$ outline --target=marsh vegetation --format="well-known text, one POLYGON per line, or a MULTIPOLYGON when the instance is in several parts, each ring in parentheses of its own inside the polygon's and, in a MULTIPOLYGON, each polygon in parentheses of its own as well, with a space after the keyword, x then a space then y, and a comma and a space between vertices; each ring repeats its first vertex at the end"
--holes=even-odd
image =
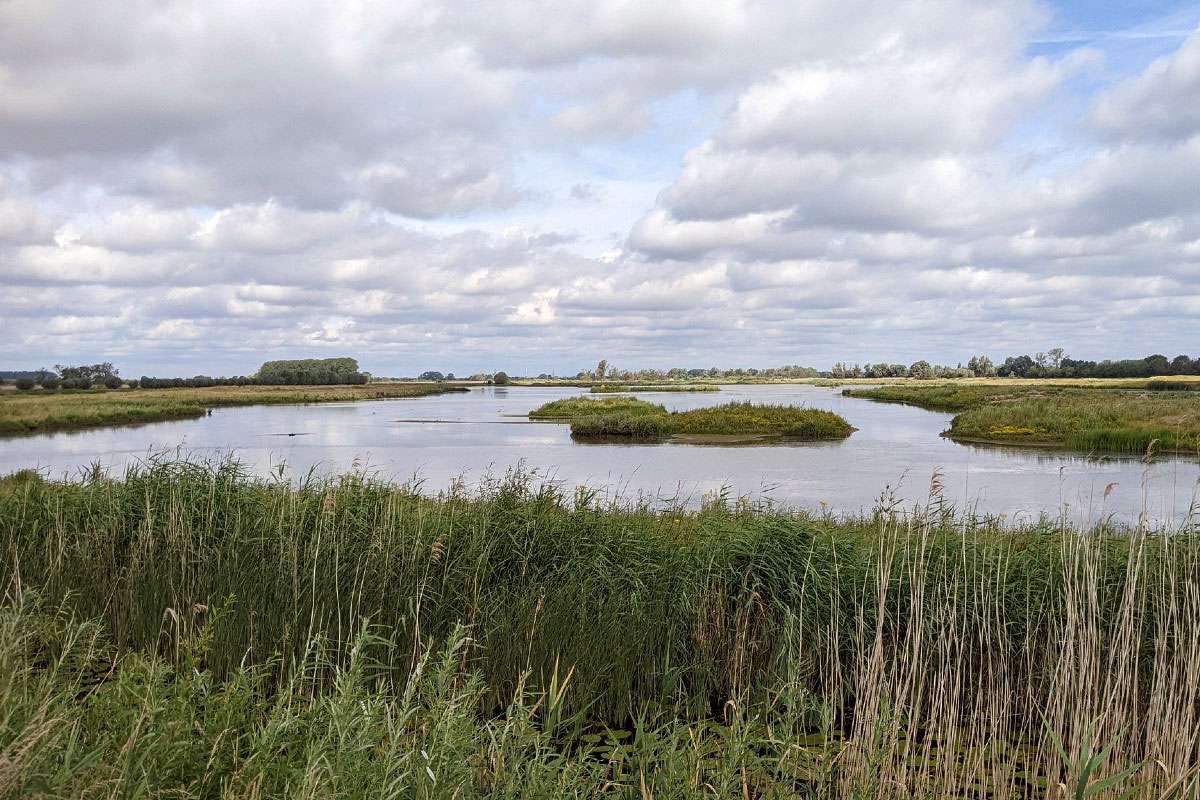
POLYGON ((1077 450, 1143 453, 1152 447, 1161 452, 1200 453, 1200 393, 1191 390, 1192 383, 1144 382, 1129 388, 1101 388, 1093 386, 1003 386, 972 384, 914 384, 843 390, 847 396, 909 404, 933 410, 957 412, 945 434, 956 440, 1063 447, 1077 450))
POLYGON ((784 404, 757 404, 749 402, 736 402, 681 411, 668 411, 664 406, 630 397, 592 398, 579 397, 553 401, 529 413, 531 419, 570 421, 572 436, 584 438, 675 439, 701 441, 710 436, 713 441, 754 441, 777 438, 814 440, 846 438, 855 430, 843 417, 829 411, 784 404))
POLYGON ((3 793, 62 796, 281 797, 729 797, 892 798, 1099 796, 1104 789, 1129 798, 1194 798, 1200 721, 1200 539, 1186 530, 1164 536, 1137 529, 1072 530, 1051 522, 1012 530, 956 518, 935 490, 922 513, 837 519, 716 502, 696 512, 601 506, 586 490, 572 496, 519 474, 431 497, 355 475, 300 486, 246 478, 236 465, 162 463, 115 480, 96 474, 76 484, 49 483, 29 473, 0 483, 0 753, 6 754, 3 793))
POLYGON ((295 386, 215 386, 209 388, 92 390, 88 391, 41 391, 0 393, 0 434, 26 434, 101 426, 144 423, 204 416, 211 408, 246 405, 336 402, 423 396, 465 390, 442 384, 373 383, 364 385, 295 386))

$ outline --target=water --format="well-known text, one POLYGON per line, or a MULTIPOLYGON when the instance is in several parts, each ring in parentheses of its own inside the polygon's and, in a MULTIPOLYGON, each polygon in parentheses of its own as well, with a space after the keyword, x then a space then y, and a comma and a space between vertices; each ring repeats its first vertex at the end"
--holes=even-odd
POLYGON ((871 509, 888 488, 906 505, 927 500, 932 476, 938 471, 948 502, 1016 522, 1065 512, 1075 521, 1089 523, 1107 515, 1130 523, 1143 514, 1154 524, 1179 524, 1186 518, 1200 480, 1200 466, 1195 459, 1164 459, 1147 466, 1137 459, 1096 458, 1032 449, 961 445, 940 437, 952 415, 845 397, 836 389, 803 385, 725 386, 720 393, 667 393, 639 395, 677 410, 738 400, 799 404, 836 411, 860 429, 845 441, 747 446, 585 443, 572 440, 565 424, 527 422, 525 413, 549 400, 584 393, 574 388, 488 387, 461 394, 356 403, 226 408, 200 419, 0 440, 0 475, 29 466, 53 477, 78 475, 80 469, 97 463, 117 475, 126 465, 163 451, 193 458, 219 458, 232 453, 256 473, 301 476, 312 470, 326 476, 364 467, 385 478, 403 481, 418 477, 431 492, 461 476, 470 484, 521 463, 571 487, 586 483, 610 497, 699 500, 707 493, 720 492, 783 504, 852 513, 871 509))

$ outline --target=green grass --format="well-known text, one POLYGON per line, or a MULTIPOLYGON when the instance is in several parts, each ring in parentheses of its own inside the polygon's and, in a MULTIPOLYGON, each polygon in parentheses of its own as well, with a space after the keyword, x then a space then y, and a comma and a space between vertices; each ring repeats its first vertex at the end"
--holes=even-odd
POLYGON ((632 416, 663 414, 667 413, 665 407, 634 398, 626 397, 613 397, 593 398, 578 396, 551 401, 529 412, 528 418, 538 420, 569 421, 585 417, 609 414, 617 414, 632 416))
POLYGON ((894 384, 864 389, 843 389, 842 394, 851 397, 911 405, 935 411, 960 411, 997 398, 1010 397, 1023 391, 1009 387, 955 382, 947 383, 894 384))
POLYGON ((79 484, 50 483, 27 473, 0 485, 0 797, 752 797, 861 798, 977 796, 1045 797, 1049 786, 1078 784, 1084 733, 1113 748, 1094 782, 1129 766, 1147 765, 1121 784, 1139 798, 1158 798, 1200 762, 1199 729, 1200 537, 1107 529, 1078 532, 1050 522, 1011 530, 956 518, 943 511, 846 519, 715 504, 697 512, 599 506, 585 490, 571 497, 519 474, 433 498, 357 476, 297 485, 247 478, 236 465, 162 463, 113 479, 96 474, 79 484))
POLYGON ((0 434, 28 434, 103 426, 146 423, 199 417, 216 407, 246 405, 336 402, 424 396, 465 390, 444 384, 373 383, 365 385, 302 386, 271 386, 117 390, 0 392, 0 434))
POLYGON ((763 438, 820 439, 846 438, 855 430, 842 418, 832 412, 786 405, 773 405, 738 402, 684 411, 668 411, 661 405, 629 397, 612 397, 600 398, 576 397, 552 401, 529 413, 531 419, 570 421, 572 435, 587 438, 617 437, 651 439, 678 437, 742 437, 749 441, 763 438))
MULTIPOLYGON (((1192 453, 1200 452, 1200 395, 1193 391, 1156 388, 1149 391, 1145 382, 1140 387, 1115 389, 1066 386, 1004 386, 937 384, 842 390, 848 396, 915 405, 933 410, 958 412, 945 435, 958 440, 1063 447, 1084 451, 1144 453, 1152 447, 1161 452, 1192 453)), ((1150 383, 1173 385, 1163 381, 1150 383)))
POLYGON ((701 385, 638 385, 616 384, 596 384, 591 387, 591 393, 625 393, 648 392, 713 392, 720 391, 719 387, 711 384, 701 385))

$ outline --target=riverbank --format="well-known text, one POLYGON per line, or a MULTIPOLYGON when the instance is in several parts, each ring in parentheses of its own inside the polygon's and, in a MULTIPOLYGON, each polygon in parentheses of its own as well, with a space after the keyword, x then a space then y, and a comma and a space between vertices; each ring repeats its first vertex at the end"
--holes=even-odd
POLYGON ((760 404, 738 402, 682 411, 668 411, 664 406, 630 397, 587 398, 575 397, 550 402, 529 413, 531 419, 570 422, 572 435, 581 438, 655 439, 724 444, 752 443, 775 439, 826 440, 846 438, 856 429, 834 412, 791 405, 760 404))
POLYGON ((429 497, 355 476, 297 486, 243 477, 237 467, 164 463, 113 480, 99 475, 77 484, 49 483, 28 474, 0 482, 0 676, 0 752, 18 754, 5 778, 10 789, 66 796, 167 793, 174 797, 293 797, 307 784, 323 796, 442 796, 651 796, 848 797, 1045 796, 1052 786, 1109 779, 1131 798, 1179 797, 1200 760, 1197 741, 1179 732, 1200 728, 1195 642, 1200 640, 1200 539, 1107 528, 1076 532, 1055 523, 1002 529, 932 511, 909 518, 886 513, 847 519, 716 504, 694 513, 606 507, 514 474, 471 492, 429 497), (1111 748, 1097 771, 1076 756, 1084 747, 1111 748))
POLYGON ((1130 453, 1143 453, 1152 447, 1155 451, 1186 454, 1200 452, 1200 394, 1191 382, 1143 382, 1117 387, 1046 385, 1029 386, 944 383, 894 385, 868 389, 844 389, 844 396, 911 405, 935 411, 957 412, 944 436, 964 442, 1063 448, 1076 450, 1130 453))
POLYGON ((75 430, 92 427, 139 424, 204 416, 211 408, 252 405, 339 402, 426 396, 467 390, 452 385, 425 383, 379 383, 359 385, 297 386, 222 386, 197 389, 125 389, 113 390, 0 392, 0 435, 16 435, 75 430))

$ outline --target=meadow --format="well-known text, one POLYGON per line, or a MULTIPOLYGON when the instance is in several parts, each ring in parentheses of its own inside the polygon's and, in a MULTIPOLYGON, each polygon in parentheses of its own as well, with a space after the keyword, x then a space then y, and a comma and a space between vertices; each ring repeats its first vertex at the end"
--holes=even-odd
POLYGON ((736 402, 684 411, 668 411, 661 405, 629 397, 588 398, 578 396, 550 402, 529 413, 531 419, 570 421, 572 436, 585 438, 675 439, 693 441, 754 441, 776 438, 805 439, 812 440, 845 438, 855 430, 846 420, 832 412, 789 405, 756 404, 748 402, 736 402))
POLYGON ((848 396, 914 405, 931 410, 957 412, 945 436, 962 441, 1060 447, 1084 451, 1144 453, 1150 450, 1187 454, 1200 452, 1200 392, 1195 391, 1195 382, 1144 381, 1119 388, 1053 385, 913 384, 842 390, 848 396))
POLYGON ((1105 527, 1080 532, 1050 520, 1014 529, 954 515, 933 487, 927 509, 903 515, 883 505, 868 517, 839 518, 717 501, 697 511, 601 505, 584 489, 571 494, 518 473, 433 497, 357 475, 296 485, 247 477, 235 463, 209 465, 163 462, 112 479, 98 473, 79 483, 52 483, 25 472, 0 483, 0 796, 229 798, 320 797, 766 797, 828 798, 1061 797, 1196 798, 1200 744, 1200 540, 1192 528, 1165 533, 1105 527))
POLYGON ((100 426, 136 424, 204 416, 211 408, 247 405, 334 402, 411 397, 465 390, 443 384, 381 383, 360 385, 278 386, 216 386, 207 388, 58 390, 8 391, 0 392, 0 434, 27 434, 69 430, 100 426))

